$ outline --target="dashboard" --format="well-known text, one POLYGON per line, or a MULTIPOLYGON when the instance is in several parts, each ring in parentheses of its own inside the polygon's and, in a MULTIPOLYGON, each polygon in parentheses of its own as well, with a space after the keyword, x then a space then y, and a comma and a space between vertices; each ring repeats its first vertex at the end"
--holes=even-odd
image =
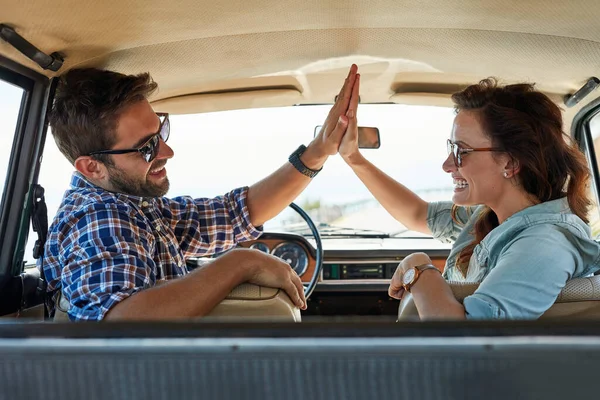
POLYGON ((265 232, 259 240, 244 242, 239 244, 240 247, 249 248, 265 252, 280 258, 288 263, 301 278, 303 282, 308 283, 315 272, 316 266, 316 249, 307 239, 300 235, 281 233, 271 233, 265 232))
MULTIPOLYGON (((402 259, 412 253, 423 251, 430 256, 434 265, 442 272, 451 246, 439 242, 431 238, 357 238, 353 237, 335 238, 321 236, 324 253, 323 269, 314 291, 308 300, 308 309, 302 313, 303 317, 312 316, 387 315, 391 320, 396 318, 399 301, 389 297, 387 292, 391 278, 402 259)), ((240 247, 253 249, 274 255, 288 262, 305 284, 310 282, 316 268, 316 245, 313 239, 298 234, 265 232, 258 240, 239 243, 240 247)), ((194 267, 210 260, 196 259, 197 263, 191 260, 194 267)))
MULTIPOLYGON (((387 243, 385 238, 376 240, 360 238, 330 239, 325 236, 322 240, 324 248, 324 260, 322 273, 318 280, 317 290, 322 291, 366 290, 371 291, 387 290, 389 283, 398 265, 405 256, 414 252, 423 251, 430 255, 435 266, 442 271, 444 267, 449 250, 439 245, 432 249, 434 239, 392 239, 387 243)), ((265 252, 281 258, 290 264, 304 282, 310 281, 316 267, 316 250, 312 241, 300 235, 283 233, 264 233, 258 240, 241 243, 241 247, 250 248, 265 252)))

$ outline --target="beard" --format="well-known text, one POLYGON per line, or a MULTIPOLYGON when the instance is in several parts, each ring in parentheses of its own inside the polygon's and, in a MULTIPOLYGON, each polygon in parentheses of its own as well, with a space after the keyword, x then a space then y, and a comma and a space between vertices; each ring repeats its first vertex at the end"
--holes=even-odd
POLYGON ((159 184, 155 184, 145 179, 141 179, 129 176, 120 170, 115 168, 109 167, 109 182, 115 190, 115 191, 126 194, 141 197, 162 197, 169 191, 169 181, 167 177, 159 184))

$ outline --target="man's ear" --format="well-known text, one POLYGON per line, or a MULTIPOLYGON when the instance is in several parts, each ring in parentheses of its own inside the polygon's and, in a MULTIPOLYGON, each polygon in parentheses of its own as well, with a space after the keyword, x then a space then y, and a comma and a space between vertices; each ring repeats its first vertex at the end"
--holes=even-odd
POLYGON ((104 179, 107 172, 106 167, 104 164, 90 156, 80 156, 75 160, 74 165, 77 171, 79 172, 87 178, 93 181, 100 181, 104 179))

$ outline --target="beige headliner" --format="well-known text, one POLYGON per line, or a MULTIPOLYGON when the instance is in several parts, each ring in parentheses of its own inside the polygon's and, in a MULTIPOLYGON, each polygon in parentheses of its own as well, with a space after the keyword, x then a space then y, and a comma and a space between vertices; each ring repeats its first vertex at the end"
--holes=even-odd
MULTIPOLYGON (((331 102, 350 64, 358 63, 362 75, 361 102, 391 102, 448 105, 448 93, 486 76, 498 76, 506 82, 522 81, 537 82, 539 88, 550 94, 559 102, 564 94, 575 92, 589 77, 600 74, 600 7, 597 0, 444 0, 311 0, 283 1, 261 0, 205 1, 105 0, 101 1, 39 0, 17 2, 0 0, 0 23, 8 24, 46 53, 60 51, 66 55, 65 70, 77 66, 98 66, 129 73, 149 71, 160 85, 160 91, 153 99, 158 110, 176 112, 209 111, 236 108, 331 102)), ((5 43, 0 43, 0 54, 33 68, 41 70, 5 43)), ((572 118, 577 108, 568 110, 567 121, 572 118)))

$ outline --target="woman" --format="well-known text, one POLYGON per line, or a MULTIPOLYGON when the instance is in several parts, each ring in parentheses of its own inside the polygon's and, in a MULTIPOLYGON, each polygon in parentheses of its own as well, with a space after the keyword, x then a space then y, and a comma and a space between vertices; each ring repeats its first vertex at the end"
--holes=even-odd
POLYGON ((452 178, 455 186, 452 202, 427 203, 405 187, 388 176, 364 158, 358 150, 356 108, 352 106, 347 115, 349 122, 348 129, 340 147, 340 155, 388 212, 409 229, 425 233, 453 244, 443 275, 431 266, 431 259, 424 253, 412 253, 398 266, 389 289, 390 296, 400 299, 406 289, 410 290, 421 318, 486 318, 534 319, 539 317, 553 304, 567 280, 588 275, 600 269, 600 246, 591 239, 587 216, 591 203, 587 196, 589 172, 585 158, 562 131, 562 116, 559 107, 529 84, 499 86, 494 79, 486 79, 451 96, 457 112, 448 144, 449 154, 442 167, 452 178), (447 281, 481 282, 478 290, 461 304, 454 297, 447 281))

